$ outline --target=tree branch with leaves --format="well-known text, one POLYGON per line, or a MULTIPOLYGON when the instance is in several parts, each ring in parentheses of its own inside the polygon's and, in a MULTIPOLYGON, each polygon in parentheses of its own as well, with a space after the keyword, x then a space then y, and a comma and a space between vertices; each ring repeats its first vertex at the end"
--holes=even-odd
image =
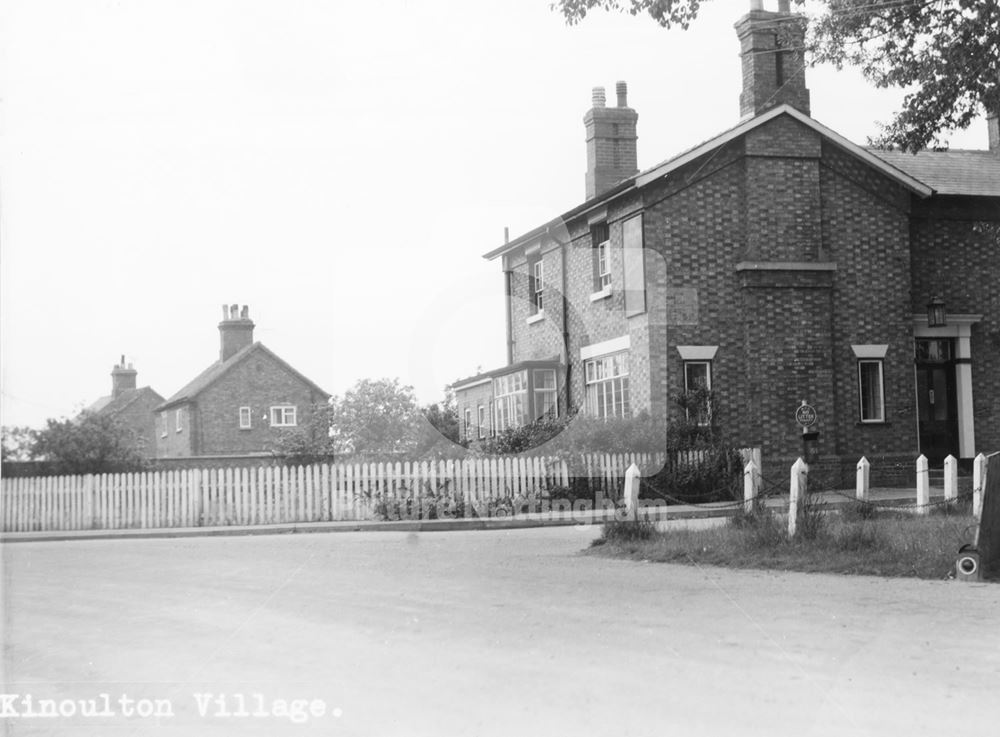
MULTIPOLYGON (((827 0, 823 2, 791 1, 797 10, 810 10, 806 53, 811 64, 853 65, 876 87, 907 90, 901 108, 871 141, 876 145, 914 151, 941 144, 946 131, 966 128, 985 111, 1000 112, 1000 0, 827 0)), ((663 28, 688 27, 697 17, 702 4, 701 0, 558 0, 550 6, 562 13, 568 24, 580 23, 592 9, 650 15, 663 28)))

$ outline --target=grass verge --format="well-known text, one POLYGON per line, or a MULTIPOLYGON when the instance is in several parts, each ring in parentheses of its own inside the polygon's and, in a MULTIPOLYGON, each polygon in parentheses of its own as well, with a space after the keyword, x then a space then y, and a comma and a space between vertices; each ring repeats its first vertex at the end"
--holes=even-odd
POLYGON ((595 540, 590 552, 598 555, 652 561, 715 565, 730 567, 939 579, 950 577, 959 547, 973 540, 976 524, 966 504, 937 508, 932 514, 921 516, 906 512, 852 504, 839 509, 827 511, 807 506, 799 523, 796 537, 790 540, 787 535, 787 517, 764 509, 750 514, 740 513, 719 527, 700 530, 685 529, 662 531, 649 522, 616 522, 605 525, 602 537, 595 540))

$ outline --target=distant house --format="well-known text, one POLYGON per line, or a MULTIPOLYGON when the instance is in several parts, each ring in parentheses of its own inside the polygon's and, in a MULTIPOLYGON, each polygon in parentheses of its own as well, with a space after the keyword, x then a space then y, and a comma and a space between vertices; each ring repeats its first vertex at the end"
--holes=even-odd
POLYGON ((281 431, 306 424, 313 406, 328 400, 330 395, 262 344, 253 340, 254 323, 250 320, 247 306, 223 306, 223 320, 219 325, 221 346, 219 359, 155 409, 157 458, 262 455, 268 453, 281 431))
POLYGON ((85 409, 86 412, 115 418, 119 423, 131 432, 141 453, 148 457, 154 457, 156 453, 154 409, 164 401, 161 395, 149 387, 136 388, 137 372, 131 363, 126 364, 124 354, 120 364, 115 365, 112 371, 112 393, 101 398, 85 409))

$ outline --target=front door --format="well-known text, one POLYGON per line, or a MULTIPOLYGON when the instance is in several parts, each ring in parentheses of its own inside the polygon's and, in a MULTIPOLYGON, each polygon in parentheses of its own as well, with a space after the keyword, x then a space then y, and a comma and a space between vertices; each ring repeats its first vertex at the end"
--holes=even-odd
POLYGON ((916 339, 916 373, 919 437, 920 451, 932 465, 940 465, 948 455, 959 456, 955 371, 953 356, 953 341, 949 339, 916 339))

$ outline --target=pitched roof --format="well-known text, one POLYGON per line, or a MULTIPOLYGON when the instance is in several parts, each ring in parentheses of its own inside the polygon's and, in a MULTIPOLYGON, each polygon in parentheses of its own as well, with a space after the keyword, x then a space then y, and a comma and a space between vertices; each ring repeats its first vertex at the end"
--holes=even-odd
POLYGON ((225 361, 218 361, 212 364, 172 396, 157 407, 155 411, 161 411, 174 405, 192 401, 203 391, 225 375, 228 371, 254 353, 261 352, 326 398, 330 395, 279 357, 260 342, 256 342, 251 345, 245 347, 238 351, 225 361))
POLYGON ((151 394, 157 401, 163 402, 163 397, 150 387, 142 387, 140 388, 123 390, 117 397, 110 395, 102 397, 84 409, 85 412, 106 414, 114 414, 122 411, 145 394, 151 394))
POLYGON ((935 193, 935 188, 907 169, 885 159, 879 154, 856 144, 788 104, 781 104, 759 115, 747 118, 727 130, 652 167, 623 180, 612 188, 555 219, 485 254, 484 258, 491 260, 520 246, 544 233, 554 223, 563 222, 596 208, 630 190, 644 186, 671 173, 687 164, 781 115, 787 115, 820 134, 849 154, 878 170, 921 197, 926 197, 935 193))
POLYGON ((900 151, 893 151, 870 148, 870 152, 884 161, 929 185, 938 194, 1000 197, 1000 155, 989 151, 975 150, 923 151, 914 154, 900 151))

